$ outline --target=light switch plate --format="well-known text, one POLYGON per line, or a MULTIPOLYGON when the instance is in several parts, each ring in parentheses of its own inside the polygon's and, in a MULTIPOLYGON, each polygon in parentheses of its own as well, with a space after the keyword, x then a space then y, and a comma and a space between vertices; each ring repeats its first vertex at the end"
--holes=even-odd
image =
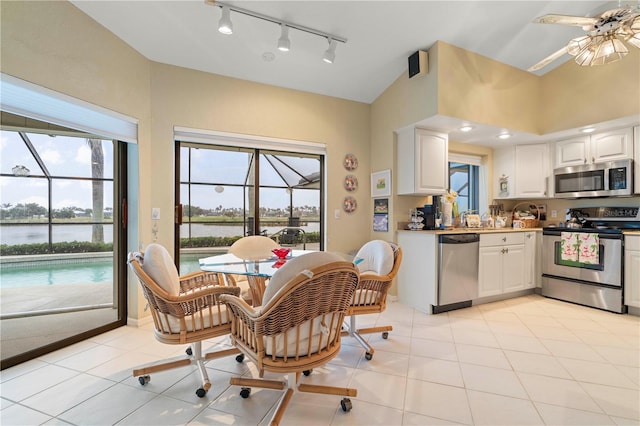
POLYGON ((340 219, 341 215, 341 213, 340 209, 335 209, 334 212, 334 218, 336 219, 340 219))
POLYGON ((160 218, 160 208, 152 208, 152 219, 155 220, 159 220, 160 218))

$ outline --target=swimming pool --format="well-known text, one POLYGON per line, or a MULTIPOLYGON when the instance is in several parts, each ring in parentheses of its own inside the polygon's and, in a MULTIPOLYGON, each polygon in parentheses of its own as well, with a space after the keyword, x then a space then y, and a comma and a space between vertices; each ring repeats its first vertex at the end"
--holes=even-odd
MULTIPOLYGON (((59 263, 44 261, 37 265, 4 267, 0 268, 0 288, 8 288, 42 286, 47 286, 59 284, 96 283, 113 282, 113 263, 110 259, 78 263, 59 263)), ((181 255, 180 268, 180 274, 185 274, 199 270, 199 259, 208 255, 195 254, 181 255)))

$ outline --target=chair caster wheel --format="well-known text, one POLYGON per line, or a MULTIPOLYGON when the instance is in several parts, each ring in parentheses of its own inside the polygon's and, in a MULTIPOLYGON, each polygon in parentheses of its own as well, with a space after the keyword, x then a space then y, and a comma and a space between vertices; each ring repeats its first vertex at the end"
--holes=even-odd
POLYGON ((139 376, 138 378, 139 384, 143 386, 150 382, 150 377, 149 375, 145 375, 143 376, 139 376))
POLYGON ((185 351, 188 356, 192 356, 193 352, 192 353, 192 348, 190 347, 188 347, 185 351))
POLYGON ((371 360, 373 356, 373 354, 368 352, 365 354, 365 358, 368 360, 371 360))
POLYGON ((235 357, 237 358, 235 358, 238 363, 242 363, 245 357, 245 355, 244 354, 240 354, 235 357))
POLYGON ((313 369, 308 369, 310 370, 304 370, 303 373, 305 376, 309 376, 312 373, 313 369))
POLYGON ((382 334, 382 338, 386 340, 387 338, 388 340, 389 333, 387 332, 383 332, 382 334))
POLYGON ((251 389, 249 388, 243 387, 240 392, 240 396, 245 399, 248 398, 251 392, 251 389))
POLYGON ((350 399, 348 398, 343 398, 341 401, 341 407, 344 412, 348 412, 351 411, 352 407, 352 403, 350 399))
POLYGON ((207 393, 206 389, 200 388, 196 390, 196 394, 199 398, 203 398, 207 393))

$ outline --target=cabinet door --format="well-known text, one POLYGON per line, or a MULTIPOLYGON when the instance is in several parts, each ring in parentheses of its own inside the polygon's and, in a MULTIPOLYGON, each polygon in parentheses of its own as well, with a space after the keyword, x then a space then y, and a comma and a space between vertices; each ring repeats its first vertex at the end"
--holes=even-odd
POLYGON ((479 249, 479 297, 497 295, 502 293, 502 279, 503 281, 502 266, 503 262, 502 259, 503 255, 502 253, 503 247, 484 247, 479 249))
POLYGON ((566 140, 556 142, 555 145, 554 168, 586 164, 589 156, 589 136, 582 136, 566 140))
POLYGON ((625 305, 640 308, 640 251, 635 251, 627 250, 625 254, 625 300, 625 305))
POLYGON ((633 128, 626 128, 617 130, 595 134, 591 134, 591 162, 601 162, 632 158, 633 128))
POLYGON ((448 144, 447 137, 442 135, 436 134, 417 128, 415 133, 416 145, 415 149, 416 173, 415 179, 416 187, 416 193, 437 195, 446 193, 448 186, 448 144))
POLYGON ((547 196, 548 156, 548 149, 546 144, 537 144, 535 145, 523 145, 515 147, 515 187, 516 197, 521 198, 542 198, 547 196))
POLYGON ((524 245, 513 245, 509 246, 505 246, 502 261, 503 286, 502 287, 504 293, 522 290, 525 288, 524 277, 525 264, 524 249, 524 245))
POLYGON ((525 232, 524 253, 524 288, 535 288, 537 285, 537 256, 536 249, 537 245, 536 236, 536 232, 525 232))

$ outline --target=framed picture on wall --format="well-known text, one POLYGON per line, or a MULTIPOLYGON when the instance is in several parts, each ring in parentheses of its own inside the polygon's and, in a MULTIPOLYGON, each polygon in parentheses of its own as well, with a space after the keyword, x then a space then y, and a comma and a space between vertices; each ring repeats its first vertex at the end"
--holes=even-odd
POLYGON ((371 197, 382 197, 391 195, 391 173, 390 169, 372 173, 371 176, 371 197))

